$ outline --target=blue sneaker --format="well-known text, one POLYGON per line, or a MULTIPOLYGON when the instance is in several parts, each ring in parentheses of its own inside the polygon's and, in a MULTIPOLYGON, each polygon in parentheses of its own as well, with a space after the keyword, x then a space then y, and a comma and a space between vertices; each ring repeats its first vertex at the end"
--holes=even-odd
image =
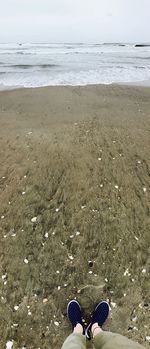
POLYGON ((67 314, 68 320, 69 320, 71 324, 73 329, 74 329, 74 328, 78 323, 82 325, 83 327, 82 318, 81 308, 79 304, 76 300, 72 300, 68 303, 67 310, 67 314))
POLYGON ((98 323, 98 326, 102 327, 107 318, 109 314, 109 304, 107 302, 103 301, 104 302, 100 302, 96 307, 93 313, 91 321, 87 327, 85 332, 87 339, 91 340, 91 328, 94 323, 98 323))

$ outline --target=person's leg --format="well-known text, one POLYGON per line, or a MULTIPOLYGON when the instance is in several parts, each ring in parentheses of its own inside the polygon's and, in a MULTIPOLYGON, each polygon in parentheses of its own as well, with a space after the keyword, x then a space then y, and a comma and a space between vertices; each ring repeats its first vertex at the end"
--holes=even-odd
POLYGON ((77 324, 73 331, 73 333, 67 337, 62 347, 62 349, 85 349, 86 347, 86 339, 84 335, 83 334, 83 328, 81 324, 77 324))
POLYGON ((95 349, 143 349, 145 348, 141 345, 131 340, 130 340, 126 337, 119 334, 103 331, 98 325, 98 323, 94 323, 91 330, 93 337, 93 342, 95 349))

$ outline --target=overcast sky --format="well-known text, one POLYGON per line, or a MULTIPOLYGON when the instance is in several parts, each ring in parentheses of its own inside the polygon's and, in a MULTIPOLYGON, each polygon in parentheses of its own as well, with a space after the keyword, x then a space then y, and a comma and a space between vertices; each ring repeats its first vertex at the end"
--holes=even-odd
POLYGON ((150 0, 0 0, 0 42, 118 42, 150 42, 150 0))

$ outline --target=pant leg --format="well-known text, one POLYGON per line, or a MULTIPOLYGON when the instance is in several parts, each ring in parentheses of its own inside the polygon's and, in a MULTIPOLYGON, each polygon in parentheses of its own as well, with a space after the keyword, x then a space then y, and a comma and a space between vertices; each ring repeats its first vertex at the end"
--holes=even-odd
POLYGON ((93 342, 95 349, 144 349, 144 347, 136 342, 133 341, 128 339, 128 338, 119 334, 117 334, 105 331, 103 331, 99 333, 101 334, 96 335, 93 339, 93 342))
POLYGON ((62 349, 86 349, 86 340, 85 336, 80 334, 72 333, 72 334, 68 336, 63 344, 62 349))

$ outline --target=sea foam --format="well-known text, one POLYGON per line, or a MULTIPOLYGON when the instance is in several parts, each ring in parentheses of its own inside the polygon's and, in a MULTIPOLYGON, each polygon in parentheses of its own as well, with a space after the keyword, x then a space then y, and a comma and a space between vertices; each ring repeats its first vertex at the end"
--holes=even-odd
POLYGON ((67 44, 27 44, 0 44, 0 89, 24 87, 33 87, 63 85, 85 85, 92 84, 133 83, 141 84, 143 80, 148 86, 150 79, 150 46, 140 47, 132 44, 67 44))

